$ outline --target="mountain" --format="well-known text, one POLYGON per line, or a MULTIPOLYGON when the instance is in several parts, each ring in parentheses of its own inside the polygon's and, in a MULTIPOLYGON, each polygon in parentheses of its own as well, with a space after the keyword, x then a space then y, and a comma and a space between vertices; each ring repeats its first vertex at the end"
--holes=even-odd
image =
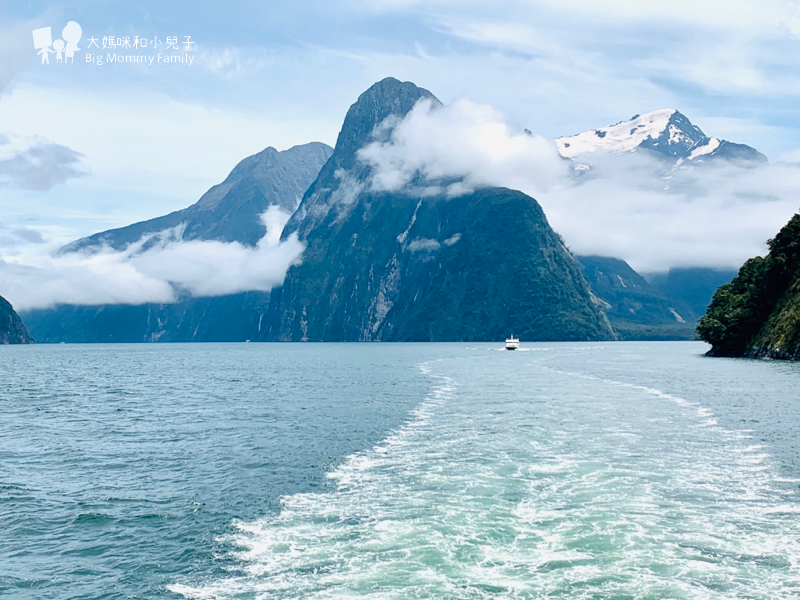
POLYGON ((746 262, 732 282, 719 288, 698 327, 699 336, 713 346, 709 354, 715 356, 741 356, 789 359, 800 359, 800 214, 798 214, 768 243, 769 253, 766 258, 756 257, 746 262))
MULTIPOLYGON (((331 155, 333 149, 322 143, 309 143, 280 152, 271 147, 240 162, 222 183, 213 187, 190 207, 161 217, 122 228, 99 233, 64 246, 59 253, 99 250, 104 244, 119 251, 145 235, 180 227, 182 240, 205 240, 236 241, 253 247, 267 230, 259 217, 271 206, 277 206, 288 214, 293 213, 304 193, 331 155)), ((84 306, 62 305, 49 309, 30 310, 23 314, 28 327, 41 342, 243 341, 255 335, 267 311, 269 294, 264 292, 249 292, 216 298, 187 298, 175 304, 115 305, 84 306)))
POLYGON ((0 296, 0 344, 29 344, 34 342, 22 321, 8 301, 0 296))
MULTIPOLYGON (((605 176, 614 177, 614 165, 626 165, 625 160, 637 156, 646 156, 657 159, 646 164, 653 169, 644 171, 663 189, 678 193, 691 193, 696 181, 691 175, 695 168, 732 161, 741 166, 752 167, 767 164, 767 158, 753 148, 708 136, 678 110, 666 109, 632 117, 617 124, 555 140, 563 158, 574 161, 575 175, 581 178, 592 172, 602 174, 607 167, 613 167, 605 176)), ((594 293, 609 304, 607 313, 618 334, 626 339, 691 339, 695 336, 694 325, 700 316, 704 314, 716 289, 734 278, 734 271, 706 268, 673 268, 667 273, 646 274, 644 280, 622 261, 592 257, 579 257, 586 267, 585 274, 594 293)))
POLYGON ((272 206, 278 206, 289 215, 294 212, 304 194, 332 153, 332 149, 324 144, 316 142, 294 147, 281 152, 271 147, 241 161, 223 182, 210 188, 193 206, 160 217, 121 228, 102 232, 73 242, 60 249, 61 253, 98 249, 105 244, 116 250, 121 250, 148 234, 156 233, 179 226, 183 227, 181 238, 185 240, 215 240, 227 242, 237 241, 253 247, 267 231, 259 216, 272 206))
POLYGON ((641 115, 636 115, 629 120, 598 129, 587 131, 573 136, 557 138, 556 143, 563 157, 578 160, 585 160, 595 153, 618 155, 629 153, 645 153, 677 166, 683 164, 699 164, 723 159, 756 164, 766 164, 768 158, 751 147, 707 136, 684 115, 673 109, 664 109, 641 115))
POLYGON ((24 315, 32 333, 40 343, 58 343, 62 341, 74 343, 198 342, 243 342, 257 334, 269 307, 269 292, 247 292, 226 296, 188 299, 174 304, 111 305, 88 306, 62 305, 54 308, 28 311, 24 315))
POLYGON ((695 326, 699 313, 695 313, 686 303, 672 299, 648 282, 621 259, 596 256, 577 256, 592 291, 603 303, 606 313, 619 339, 655 340, 693 339, 695 335, 695 326))
POLYGON ((717 289, 721 286, 730 282, 737 274, 736 270, 726 269, 704 268, 673 268, 665 273, 651 273, 643 275, 651 285, 667 297, 683 303, 688 306, 697 317, 704 315, 717 289))
POLYGON ((283 239, 295 232, 306 245, 302 263, 290 268, 282 286, 271 291, 269 329, 258 339, 329 341, 424 341, 499 340, 512 333, 525 340, 584 340, 613 338, 613 333, 599 302, 592 294, 578 264, 549 225, 539 204, 523 193, 503 188, 484 188, 452 198, 442 193, 406 188, 392 193, 371 188, 371 168, 358 159, 357 151, 372 140, 389 140, 392 128, 419 100, 428 99, 436 106, 440 104, 431 93, 411 83, 388 78, 368 88, 348 111, 333 153, 283 231, 283 239))

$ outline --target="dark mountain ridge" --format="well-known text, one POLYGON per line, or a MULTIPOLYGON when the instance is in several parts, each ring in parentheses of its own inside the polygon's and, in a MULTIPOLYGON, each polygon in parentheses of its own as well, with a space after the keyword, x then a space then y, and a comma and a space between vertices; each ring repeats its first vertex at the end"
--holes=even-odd
MULTIPOLYGON (((302 263, 290 269, 283 285, 267 292, 249 292, 214 298, 185 298, 178 303, 135 306, 64 306, 24 314, 37 339, 48 342, 310 340, 497 340, 513 332, 525 340, 638 339, 690 339, 697 316, 705 308, 642 278, 622 260, 598 257, 573 257, 550 226, 538 202, 522 193, 503 188, 484 188, 453 198, 408 187, 392 192, 373 190, 371 166, 360 160, 357 152, 371 141, 389 142, 394 127, 421 99, 442 106, 428 90, 388 77, 367 89, 349 109, 333 150, 323 144, 306 144, 280 153, 271 147, 240 162, 223 183, 211 188, 197 203, 181 211, 79 240, 62 248, 61 252, 96 250, 104 244, 119 250, 147 235, 180 226, 183 239, 210 239, 254 245, 266 232, 259 217, 270 205, 292 214, 281 235, 284 240, 295 232, 306 245, 302 263)), ((644 139, 642 150, 663 151, 672 159, 688 155, 709 139, 677 110, 656 117, 662 134, 644 139)), ((602 140, 600 129, 592 135, 602 140)))
POLYGON ((325 144, 314 142, 279 152, 272 146, 239 162, 223 182, 210 188, 196 203, 187 208, 159 217, 77 240, 63 247, 60 254, 95 249, 107 245, 116 250, 121 250, 148 234, 156 233, 183 225, 181 240, 216 240, 226 242, 236 241, 248 246, 254 246, 267 231, 259 216, 272 206, 277 206, 289 215, 294 212, 304 194, 332 153, 332 149, 325 144))
POLYGON ((659 291, 665 296, 683 303, 691 309, 697 319, 704 315, 710 304, 714 294, 719 287, 728 283, 736 276, 738 270, 732 269, 709 268, 701 267, 677 267, 671 269, 667 272, 642 274, 652 287, 659 291))
POLYGON ((33 339, 29 334, 19 315, 15 312, 11 304, 4 298, 0 296, 0 344, 28 344, 33 343, 33 339))

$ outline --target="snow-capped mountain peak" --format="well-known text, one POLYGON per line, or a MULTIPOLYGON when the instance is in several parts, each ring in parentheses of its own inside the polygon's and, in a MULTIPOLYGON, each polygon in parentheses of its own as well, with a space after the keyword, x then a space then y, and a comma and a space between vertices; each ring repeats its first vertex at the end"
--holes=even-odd
POLYGON ((675 126, 670 127, 670 120, 678 111, 671 109, 664 109, 641 115, 637 115, 629 120, 605 127, 584 132, 574 136, 558 138, 556 142, 562 155, 569 158, 573 158, 599 151, 617 153, 635 150, 646 140, 660 137, 667 129, 671 129, 671 137, 676 138, 682 134, 675 126))
POLYGON ((573 136, 555 139, 557 146, 562 156, 572 159, 587 159, 590 155, 600 153, 615 155, 644 151, 676 166, 686 162, 698 163, 717 158, 758 163, 767 163, 766 157, 751 147, 733 143, 714 137, 707 137, 700 128, 692 124, 689 119, 675 109, 663 109, 641 115, 636 115, 629 120, 605 127, 584 132, 573 136))
POLYGON ((714 137, 710 137, 694 147, 691 152, 688 158, 689 160, 693 160, 701 156, 710 154, 717 150, 720 146, 722 141, 718 138, 714 137))
POLYGON ((598 129, 587 131, 574 136, 558 138, 556 142, 562 155, 569 158, 574 158, 597 152, 616 154, 636 151, 640 148, 646 148, 667 156, 677 158, 688 158, 691 149, 706 138, 703 132, 678 111, 674 109, 663 109, 640 115, 636 115, 629 120, 598 129))

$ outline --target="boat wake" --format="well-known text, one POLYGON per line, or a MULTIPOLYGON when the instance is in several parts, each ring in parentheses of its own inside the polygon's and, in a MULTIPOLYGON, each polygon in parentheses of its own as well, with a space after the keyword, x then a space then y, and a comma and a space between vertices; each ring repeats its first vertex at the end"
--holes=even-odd
MULTIPOLYGON (((420 456, 433 457, 424 447, 423 433, 431 429, 431 419, 438 408, 453 398, 456 384, 448 377, 432 374, 429 364, 421 364, 420 371, 435 380, 435 387, 420 405, 412 411, 407 422, 370 450, 353 454, 326 476, 338 483, 336 492, 297 494, 281 498, 281 513, 252 522, 234 522, 237 532, 220 540, 228 545, 241 567, 239 572, 221 580, 197 587, 179 583, 168 586, 169 590, 188 598, 237 598, 241 593, 266 598, 308 598, 318 594, 335 596, 356 588, 370 596, 369 586, 386 579, 388 566, 396 566, 399 559, 411 559, 409 547, 429 547, 436 539, 426 539, 428 532, 415 530, 415 513, 435 498, 419 498, 419 491, 429 488, 432 495, 437 495, 426 473, 420 471, 420 456)), ((415 565, 406 573, 399 573, 393 578, 396 585, 415 580, 422 583, 431 575, 415 565)), ((392 597, 379 592, 375 597, 392 597)))
POLYGON ((280 513, 251 522, 235 522, 235 533, 222 539, 239 566, 227 576, 200 584, 175 583, 169 589, 188 598, 554 598, 589 599, 602 597, 705 598, 791 598, 800 596, 800 522, 796 486, 783 483, 767 452, 747 430, 730 431, 720 427, 710 409, 655 388, 543 367, 529 370, 489 353, 420 367, 436 384, 406 422, 371 450, 352 455, 327 475, 337 484, 334 492, 284 496, 280 513))

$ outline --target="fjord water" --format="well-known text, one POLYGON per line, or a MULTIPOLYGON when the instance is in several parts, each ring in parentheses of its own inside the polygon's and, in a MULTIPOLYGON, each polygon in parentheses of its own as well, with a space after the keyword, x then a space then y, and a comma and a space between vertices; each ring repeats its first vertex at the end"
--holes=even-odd
POLYGON ((593 344, 529 344, 520 352, 504 352, 488 344, 225 344, 0 347, 0 524, 0 595, 19 598, 787 598, 800 597, 800 475, 800 364, 702 358, 706 346, 696 343, 601 343, 593 344))

